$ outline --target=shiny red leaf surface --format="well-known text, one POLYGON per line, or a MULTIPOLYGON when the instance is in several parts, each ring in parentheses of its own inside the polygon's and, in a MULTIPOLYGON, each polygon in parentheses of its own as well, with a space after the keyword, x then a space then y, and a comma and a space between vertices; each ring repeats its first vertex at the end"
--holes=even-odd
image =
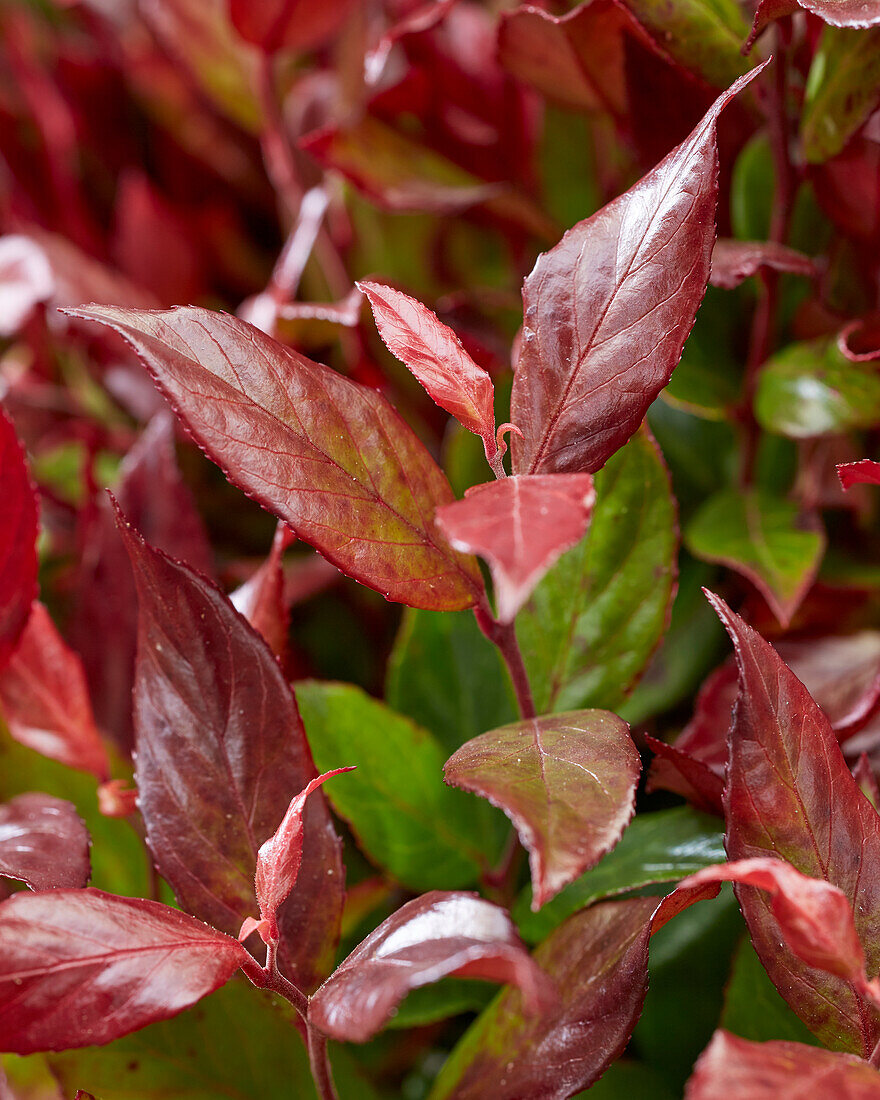
POLYGON ((497 449, 495 437, 494 388, 490 375, 472 359, 453 330, 441 322, 434 313, 420 302, 390 287, 370 282, 360 282, 356 285, 367 295, 379 332, 388 349, 408 367, 436 404, 455 417, 463 426, 483 439, 487 457, 491 460, 497 449))
POLYGON ((622 1052, 641 1011, 647 985, 648 945, 655 899, 642 898, 596 904, 571 917, 536 950, 534 959, 558 985, 559 999, 555 1008, 535 1018, 525 1014, 521 993, 507 989, 477 1020, 445 1064, 430 1095, 432 1100, 527 1100, 565 1100, 591 1085, 622 1052))
POLYGON ((502 622, 511 622, 541 579, 562 554, 581 538, 588 527, 595 498, 592 476, 586 474, 513 476, 468 489, 464 499, 438 509, 435 522, 453 547, 463 552, 480 554, 489 564, 494 584, 497 618, 502 622))
POLYGON ((94 306, 73 313, 112 327, 133 346, 197 441, 237 485, 289 524, 298 536, 313 545, 340 569, 393 600, 433 610, 456 610, 472 605, 482 588, 477 564, 458 555, 442 542, 429 521, 436 507, 453 500, 448 481, 420 442, 383 396, 299 355, 247 323, 227 315, 187 306, 165 311, 141 311, 94 306))
POLYGON ((636 431, 652 401, 667 382, 678 362, 709 278, 717 192, 717 119, 729 100, 761 71, 759 67, 740 79, 719 97, 689 137, 631 189, 567 232, 559 244, 539 258, 523 287, 524 327, 512 394, 511 418, 526 438, 513 440, 513 468, 515 473, 594 472, 636 431))
POLYGON ((876 1100, 880 1095, 880 1074, 862 1059, 789 1041, 753 1042, 719 1029, 699 1060, 685 1090, 685 1100, 776 1100, 780 1097, 801 1096, 815 1098, 834 1097, 838 1100, 876 1100))
POLYGON ((765 268, 814 278, 819 272, 813 261, 802 253, 773 241, 745 241, 729 239, 717 239, 712 254, 711 271, 709 281, 711 285, 724 289, 732 289, 765 268))
POLYGON ((365 1042, 385 1024, 401 1000, 411 990, 453 975, 517 984, 532 1012, 538 1012, 554 1002, 552 984, 530 957, 505 910, 472 894, 433 891, 408 902, 378 927, 345 959, 311 999, 308 1019, 327 1036, 342 1041, 365 1042))
POLYGON ((93 773, 101 781, 110 776, 107 754, 96 726, 82 662, 62 638, 44 606, 36 600, 19 646, 7 665, 0 672, 0 710, 14 739, 45 756, 76 768, 93 773))
POLYGON ((14 427, 4 409, 0 406, 0 480, 3 490, 0 494, 0 669, 5 665, 15 648, 29 616, 31 604, 37 593, 37 566, 36 541, 38 530, 38 505, 36 492, 30 478, 23 450, 16 436, 14 427))
POLYGON ((856 484, 880 484, 880 463, 867 459, 863 459, 858 462, 839 464, 837 470, 842 487, 847 490, 856 484))
POLYGON ((91 872, 89 855, 90 839, 85 825, 71 803, 42 793, 26 793, 0 806, 0 874, 23 881, 32 889, 38 891, 59 888, 81 888, 88 884, 91 872))
MULTIPOLYGON (((827 718, 773 648, 716 596, 709 598, 733 640, 740 681, 740 694, 730 735, 725 806, 727 824, 726 847, 732 861, 772 855, 783 858, 804 874, 827 881, 843 890, 852 907, 857 931, 866 953, 868 975, 877 976, 880 964, 880 817, 856 784, 844 760, 827 718)), ((880 1034, 880 1016, 850 982, 806 965, 787 947, 766 895, 747 888, 737 888, 754 946, 766 970, 789 1005, 825 1044, 869 1056, 880 1034)))
MULTIPOLYGON (((254 907, 254 880, 259 846, 274 832, 292 797, 316 775, 294 698, 271 651, 219 590, 187 567, 150 548, 129 526, 121 525, 138 586, 139 626, 135 689, 136 781, 149 844, 156 864, 187 911, 234 935, 254 907)), ((322 796, 310 798, 304 821, 304 856, 298 882, 279 914, 281 959, 290 978, 309 988, 329 968, 338 933, 344 886, 339 844, 322 796)))
POLYGON ((17 894, 0 905, 0 1049, 21 1054, 106 1043, 150 1023, 173 1016, 225 983, 249 956, 235 940, 170 907, 152 901, 124 898, 89 889, 17 894))
POLYGON ((585 710, 544 716, 502 727, 470 740, 449 759, 444 768, 446 782, 483 796, 510 816, 525 848, 529 851, 533 890, 532 908, 536 910, 614 847, 632 815, 641 762, 624 721, 606 710, 585 710))

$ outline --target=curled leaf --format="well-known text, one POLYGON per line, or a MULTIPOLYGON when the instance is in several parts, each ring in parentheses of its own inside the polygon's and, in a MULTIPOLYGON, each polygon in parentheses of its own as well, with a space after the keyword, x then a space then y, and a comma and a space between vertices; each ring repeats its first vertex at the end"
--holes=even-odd
POLYGON ((86 886, 91 874, 89 854, 90 840, 86 827, 72 803, 41 793, 26 793, 0 806, 0 875, 23 881, 32 889, 37 891, 59 888, 80 888, 86 886))

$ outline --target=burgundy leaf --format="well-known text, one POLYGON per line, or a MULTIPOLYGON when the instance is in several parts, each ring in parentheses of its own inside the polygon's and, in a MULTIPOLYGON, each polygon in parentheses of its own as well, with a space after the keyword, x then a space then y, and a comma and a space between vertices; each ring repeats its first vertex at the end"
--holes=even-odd
POLYGON ((800 6, 817 16, 830 26, 852 28, 864 28, 876 26, 880 21, 880 4, 875 0, 799 0, 800 6))
POLYGON ((856 484, 880 484, 880 463, 867 459, 863 459, 856 462, 839 464, 836 469, 843 489, 847 490, 856 484))
POLYGON ((729 101, 762 70, 760 66, 738 80, 717 100, 690 136, 633 188, 566 233, 557 247, 540 257, 523 288, 524 318, 523 337, 513 385, 511 418, 526 438, 513 441, 513 465, 515 473, 594 472, 636 431, 650 404, 669 380, 691 328, 709 276, 717 192, 716 120, 729 101))
MULTIPOLYGON (((726 848, 732 861, 772 855, 783 858, 804 874, 827 881, 842 890, 852 906, 856 928, 867 955, 867 973, 875 976, 880 970, 880 817, 859 789, 845 763, 827 718, 775 650, 716 596, 708 596, 733 640, 740 679, 740 694, 730 734, 725 805, 727 823, 726 848)), ((765 895, 741 886, 737 891, 757 954, 779 991, 810 1029, 828 1046, 869 1055, 880 1035, 880 1016, 850 982, 807 966, 789 949, 765 895)))
POLYGON ((678 744, 671 745, 646 735, 647 744, 655 755, 652 761, 647 787, 648 792, 659 789, 667 790, 679 794, 692 803, 694 807, 705 812, 723 815, 723 776, 700 759, 681 749, 678 744))
POLYGON ((739 285, 747 278, 754 275, 764 268, 811 277, 815 277, 818 273, 815 263, 802 253, 776 242, 768 241, 744 241, 728 239, 717 239, 712 254, 710 285, 724 289, 731 289, 739 285))
POLYGON ((777 20, 782 19, 797 12, 799 7, 797 0, 758 0, 754 20, 747 39, 742 48, 744 53, 748 53, 757 39, 770 24, 777 20))
POLYGON ((301 356, 250 325, 227 315, 187 306, 165 311, 138 311, 103 306, 74 311, 74 315, 107 324, 130 342, 205 451, 224 468, 231 480, 290 525, 299 537, 313 545, 339 568, 394 600, 433 610, 454 610, 472 606, 482 590, 477 564, 456 554, 440 540, 429 523, 436 507, 452 500, 450 485, 427 451, 386 400, 379 394, 301 356))
POLYGON ((128 786, 128 781, 124 779, 117 779, 104 782, 99 787, 97 793, 99 810, 105 817, 127 817, 137 811, 137 789, 128 786))
POLYGON ((788 1041, 752 1042, 719 1029, 698 1061, 685 1089, 685 1100, 777 1100, 781 1097, 834 1097, 838 1100, 876 1100, 880 1095, 880 1077, 875 1069, 860 1058, 788 1041))
POLYGON ((517 984, 532 1012, 545 1008, 553 1002, 553 986, 529 956, 505 910, 472 894, 433 891, 408 902, 378 927, 350 954, 311 998, 308 1020, 327 1036, 342 1041, 365 1042, 383 1026, 409 991, 451 975, 517 984))
MULTIPOLYGON (((150 548, 125 524, 121 528, 134 567, 140 608, 135 689, 136 781, 149 844, 157 866, 187 911, 234 935, 253 908, 253 886, 259 846, 274 832, 293 795, 315 776, 314 765, 292 693, 268 647, 219 590, 189 568, 150 548)), ((339 843, 321 795, 309 800, 304 822, 304 859, 297 884, 280 913, 281 958, 291 979, 310 988, 330 964, 338 933, 344 885, 339 843)))
POLYGON ((320 0, 228 0, 230 20, 242 38, 271 54, 281 49, 302 50, 315 48, 333 36, 349 18, 354 0, 333 0, 332 4, 320 0))
POLYGON ((71 803, 42 793, 26 793, 0 806, 0 874, 25 882, 32 890, 39 891, 57 888, 80 888, 87 886, 91 873, 89 854, 90 840, 86 826, 71 803))
POLYGON ((487 458, 491 464, 497 451, 495 435, 494 386, 488 373, 474 362, 452 329, 441 322, 434 313, 420 302, 388 286, 363 281, 356 284, 369 300, 379 333, 389 350, 408 367, 436 404, 457 418, 464 427, 482 438, 487 458))
POLYGON ((17 894, 0 905, 0 1049, 20 1054, 103 1044, 152 1023, 175 1015, 224 984, 249 956, 237 941, 172 908, 153 901, 125 898, 90 889, 17 894))
POLYGON ((535 961, 556 981, 559 991, 558 1006, 536 1018, 525 1015, 520 991, 505 990, 476 1021, 440 1072, 431 1100, 528 1100, 565 1100, 591 1085, 622 1052, 638 1019, 647 987, 648 944, 656 899, 639 898, 595 904, 568 919, 535 951, 535 961))
POLYGON ((856 765, 852 769, 853 776, 860 789, 876 809, 880 809, 880 787, 868 756, 864 752, 859 755, 856 765))
POLYGON ((23 450, 16 436, 14 427, 4 409, 0 406, 0 526, 0 669, 4 666, 13 652, 26 625, 32 602, 37 593, 37 566, 36 543, 38 528, 38 506, 36 492, 30 478, 23 450))
POLYGON ((493 579, 498 620, 502 622, 511 622, 541 579, 564 552, 581 539, 589 524, 595 499, 592 477, 588 474, 513 476, 468 489, 465 499, 438 508, 436 524, 453 547, 465 553, 476 553, 488 560, 493 579))
POLYGON ((277 942, 279 938, 277 915, 279 909, 290 894, 297 880, 303 856, 303 816, 307 798, 328 779, 354 768, 342 767, 321 775, 310 781, 303 791, 293 798, 276 832, 258 850, 255 877, 255 891, 262 921, 266 922, 266 930, 271 942, 277 942))
POLYGON ((0 336, 9 337, 16 334, 29 317, 35 305, 48 300, 53 295, 54 283, 51 267, 45 254, 33 240, 17 234, 0 237, 0 336))
POLYGON ((78 1089, 74 1097, 74 1100, 95 1100, 94 1096, 90 1093, 85 1092, 84 1090, 78 1089))
POLYGON ((464 744, 444 766, 446 782, 485 797, 509 816, 530 856, 533 891, 532 907, 535 911, 615 846, 632 815, 641 762, 624 721, 606 710, 582 710, 521 721, 484 734, 464 744))
POLYGON ((61 637, 44 606, 36 600, 18 648, 5 668, 0 671, 0 707, 12 738, 43 755, 72 767, 93 773, 100 781, 109 777, 109 762, 95 722, 82 662, 61 637))
POLYGON ((287 648, 289 625, 289 608, 285 593, 285 578, 282 563, 283 552, 292 540, 292 534, 284 524, 278 524, 269 555, 248 580, 229 596, 232 604, 264 638, 273 652, 283 663, 287 648))

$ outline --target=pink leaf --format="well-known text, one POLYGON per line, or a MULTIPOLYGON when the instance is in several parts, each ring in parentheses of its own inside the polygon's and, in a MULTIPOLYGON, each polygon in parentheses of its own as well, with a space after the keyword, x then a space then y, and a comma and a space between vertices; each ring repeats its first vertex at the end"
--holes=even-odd
POLYGON ((615 846, 632 815, 641 762, 624 721, 608 711, 586 710, 550 715, 519 722, 488 732, 466 743, 447 762, 444 768, 446 782, 478 794, 502 809, 513 822, 530 856, 533 891, 532 909, 536 910, 615 846))
POLYGON ((29 317, 35 305, 50 299, 54 290, 54 281, 50 264, 45 254, 34 241, 25 236, 10 235, 0 238, 0 336, 8 337, 16 334, 29 317))
POLYGON ((38 531, 38 505, 36 493, 28 471, 23 450, 17 438, 14 427, 4 409, 0 407, 0 527, 0 670, 5 665, 15 648, 28 620, 31 604, 37 593, 37 566, 36 543, 38 531))
POLYGON ((280 50, 306 50, 320 46, 337 33, 350 16, 354 0, 333 0, 332 4, 321 0, 227 0, 231 22, 243 39, 270 54, 280 50))
POLYGON ((692 325, 709 277, 717 193, 716 123, 730 99, 761 72, 763 65, 746 74, 721 95, 688 138, 630 190, 566 233, 559 245, 541 257, 523 287, 524 318, 523 337, 513 385, 511 418, 525 434, 525 442, 513 441, 513 468, 515 473, 594 472, 635 432, 653 400, 670 379, 692 325))
POLYGON ((467 553, 477 553, 489 562, 494 585, 498 619, 502 622, 512 621, 540 580, 561 555, 581 538, 589 525, 595 494, 591 476, 584 474, 515 476, 473 487, 467 491, 465 498, 438 509, 435 522, 454 548, 467 553))
POLYGON ((530 958, 505 910, 472 894, 433 891, 408 902, 371 933, 336 970, 312 997, 309 1010, 309 1021, 327 1036, 342 1041, 365 1042, 386 1023, 399 1003, 409 991, 452 975, 518 984, 533 1011, 546 1006, 553 1001, 552 984, 530 958))
POLYGON ((0 1049, 21 1054, 102 1044, 180 1012, 224 984, 249 956, 237 941, 172 908, 153 901, 124 898, 89 889, 17 894, 0 905, 0 1049))
POLYGON ((855 484, 880 484, 880 463, 867 459, 863 459, 856 462, 839 464, 837 470, 840 481, 844 490, 848 490, 855 484))
POLYGON ((44 606, 36 600, 19 646, 5 668, 0 671, 0 707, 12 738, 43 755, 72 767, 93 773, 100 781, 110 776, 107 754, 96 726, 82 663, 61 637, 44 606))
POLYGON ((494 386, 488 373, 474 362, 452 329, 441 322, 434 313, 420 302, 388 286, 363 281, 356 284, 368 297, 380 335, 391 352, 406 365, 437 405, 457 418, 464 427, 482 438, 487 457, 491 463, 497 448, 495 437, 494 386))
POLYGON ((86 827, 72 804, 42 793, 26 793, 0 806, 0 874, 25 882, 32 890, 39 891, 58 888, 78 888, 86 886, 91 874, 89 854, 90 840, 86 827))
POLYGON ((801 275, 812 278, 819 273, 814 262, 802 253, 775 242, 743 241, 728 239, 717 239, 712 254, 710 285, 725 289, 732 289, 765 267, 776 271, 801 275))

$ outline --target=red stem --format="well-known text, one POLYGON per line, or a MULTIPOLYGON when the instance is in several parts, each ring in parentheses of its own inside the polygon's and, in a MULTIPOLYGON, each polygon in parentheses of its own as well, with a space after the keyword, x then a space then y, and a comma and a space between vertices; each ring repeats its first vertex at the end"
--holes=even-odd
POLYGON ((494 617, 484 597, 473 609, 478 625, 483 633, 499 650, 506 664, 515 692, 522 719, 535 718, 536 711, 530 684, 513 623, 500 623, 494 617))

